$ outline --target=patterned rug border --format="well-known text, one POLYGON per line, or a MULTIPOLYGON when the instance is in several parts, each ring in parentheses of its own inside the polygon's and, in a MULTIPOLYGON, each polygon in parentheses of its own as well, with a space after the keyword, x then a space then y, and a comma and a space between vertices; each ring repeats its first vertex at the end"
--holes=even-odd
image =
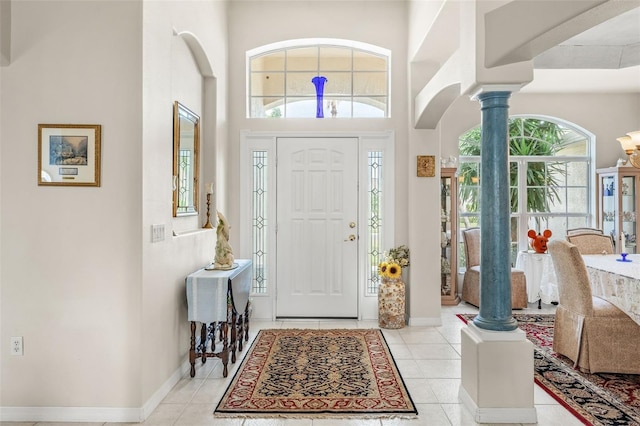
POLYGON ((252 342, 241 362, 224 392, 213 413, 215 418, 240 418, 249 419, 253 418, 276 419, 346 419, 417 419, 418 412, 404 380, 392 355, 383 332, 379 329, 323 329, 292 328, 288 329, 266 329, 260 330, 252 342), (385 353, 399 383, 403 389, 411 409, 400 411, 381 411, 377 412, 355 411, 349 411, 337 412, 330 410, 298 411, 290 413, 286 412, 260 411, 243 412, 219 411, 229 391, 239 378, 256 346, 261 334, 271 332, 289 332, 287 331, 310 332, 359 332, 363 333, 372 332, 378 335, 385 353))
MULTIPOLYGON (((535 335, 531 335, 531 325, 545 322, 553 324, 555 314, 514 313, 513 317, 518 321, 518 326, 526 332, 528 338, 534 345, 534 382, 585 425, 614 425, 618 426, 627 425, 640 425, 640 411, 627 405, 610 392, 601 388, 591 377, 617 376, 611 374, 591 375, 580 371, 571 367, 571 361, 567 358, 552 351, 550 346, 553 334, 552 329, 550 336, 541 337, 539 333, 535 335), (575 395, 567 395, 549 379, 558 376, 566 377, 566 381, 573 380, 579 389, 574 389, 575 395), (594 401, 589 401, 587 408, 577 402, 572 400, 572 396, 579 400, 583 396, 579 396, 580 390, 585 390, 593 395, 594 401), (617 413, 623 416, 615 418, 611 416, 617 413)), ((455 314, 459 319, 466 323, 474 318, 477 314, 455 314)))

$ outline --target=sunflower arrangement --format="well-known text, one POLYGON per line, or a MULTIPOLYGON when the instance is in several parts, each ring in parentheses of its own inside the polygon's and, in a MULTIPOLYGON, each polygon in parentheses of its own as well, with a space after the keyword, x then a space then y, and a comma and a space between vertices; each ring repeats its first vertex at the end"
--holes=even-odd
POLYGON ((402 273, 402 268, 409 266, 409 250, 406 245, 402 245, 392 249, 384 253, 385 259, 378 266, 378 274, 384 278, 395 279, 400 277, 402 273))
POLYGON ((393 262, 389 263, 384 261, 379 264, 378 272, 382 277, 392 279, 396 279, 400 277, 402 272, 402 269, 399 264, 393 262))

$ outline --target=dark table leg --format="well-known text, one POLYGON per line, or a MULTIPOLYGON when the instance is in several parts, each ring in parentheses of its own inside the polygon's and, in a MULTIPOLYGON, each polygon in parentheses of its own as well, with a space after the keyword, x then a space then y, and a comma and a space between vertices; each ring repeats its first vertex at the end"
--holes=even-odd
POLYGON ((251 302, 247 302, 244 315, 243 314, 244 324, 244 331, 245 341, 248 341, 249 337, 249 303, 251 302))
POLYGON ((191 364, 190 371, 190 377, 194 377, 195 375, 195 361, 196 357, 195 344, 195 337, 196 325, 195 321, 191 321, 191 336, 189 356, 190 364, 191 364))
POLYGON ((236 357, 237 335, 237 316, 235 310, 232 310, 230 323, 231 329, 231 341, 230 345, 231 353, 231 362, 234 363, 236 362, 236 357))
POLYGON ((228 323, 226 322, 221 325, 223 340, 223 347, 222 351, 220 355, 222 361, 223 367, 223 377, 227 377, 228 373, 228 351, 229 347, 228 340, 228 323))
POLYGON ((244 316, 245 315, 241 314, 238 317, 237 323, 238 333, 237 340, 238 338, 238 351, 242 351, 243 349, 244 324, 244 316))
POLYGON ((206 361, 206 354, 207 334, 207 325, 206 323, 202 323, 201 330, 201 340, 200 345, 202 353, 202 357, 201 355, 203 365, 206 361))

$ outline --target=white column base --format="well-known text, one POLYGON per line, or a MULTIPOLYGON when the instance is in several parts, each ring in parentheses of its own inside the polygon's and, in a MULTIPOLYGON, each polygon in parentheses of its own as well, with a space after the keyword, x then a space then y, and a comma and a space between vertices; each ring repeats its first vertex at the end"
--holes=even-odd
POLYGON ((459 399, 472 414, 476 423, 537 423, 537 413, 534 406, 533 353, 533 344, 527 340, 525 332, 519 329, 512 331, 492 331, 480 329, 471 322, 461 330, 462 344, 461 385, 459 391, 459 399))

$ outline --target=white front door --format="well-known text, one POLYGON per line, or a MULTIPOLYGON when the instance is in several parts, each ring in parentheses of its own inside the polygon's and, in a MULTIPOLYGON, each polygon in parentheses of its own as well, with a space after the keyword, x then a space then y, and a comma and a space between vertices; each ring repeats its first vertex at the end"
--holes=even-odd
POLYGON ((356 318, 358 314, 358 223, 358 138, 277 138, 277 272, 276 317, 347 317, 356 318))

